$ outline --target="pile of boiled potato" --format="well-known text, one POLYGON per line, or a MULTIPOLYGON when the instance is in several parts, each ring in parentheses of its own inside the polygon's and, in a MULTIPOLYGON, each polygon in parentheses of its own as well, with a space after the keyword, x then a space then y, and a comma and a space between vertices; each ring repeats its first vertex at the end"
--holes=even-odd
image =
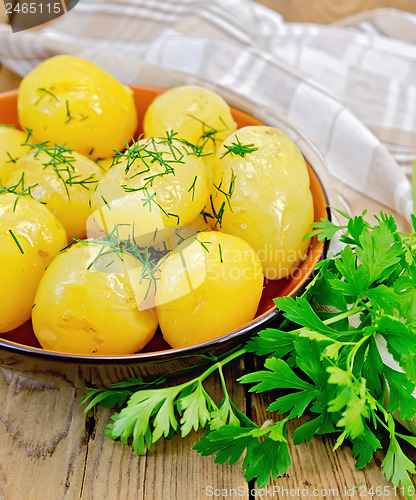
POLYGON ((0 333, 10 332, 31 319, 35 335, 44 349, 70 353, 106 355, 137 353, 151 340, 159 326, 165 340, 174 348, 206 342, 254 319, 266 279, 280 279, 291 275, 305 257, 310 242, 303 239, 313 221, 313 203, 306 164, 296 145, 280 130, 265 126, 250 126, 238 130, 228 105, 218 94, 198 86, 175 87, 158 96, 147 109, 143 125, 144 134, 134 141, 138 123, 133 91, 94 64, 76 57, 61 55, 44 61, 23 79, 18 94, 18 113, 21 131, 9 125, 0 126, 0 280, 0 333))

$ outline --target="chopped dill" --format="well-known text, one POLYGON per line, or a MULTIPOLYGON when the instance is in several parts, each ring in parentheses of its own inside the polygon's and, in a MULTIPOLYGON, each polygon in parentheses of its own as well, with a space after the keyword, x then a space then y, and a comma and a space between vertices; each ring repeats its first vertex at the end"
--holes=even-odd
POLYGON ((218 244, 219 250, 220 260, 222 264, 223 262, 223 258, 221 244, 218 244))
POLYGON ((214 227, 215 228, 216 228, 218 224, 221 229, 222 225, 222 221, 226 204, 227 203, 223 202, 222 203, 218 212, 216 211, 214 206, 213 201, 212 195, 210 195, 210 204, 212 212, 212 217, 217 220, 216 221, 214 227))
POLYGON ((90 184, 96 184, 100 181, 99 180, 95 178, 95 174, 92 174, 86 178, 79 180, 75 180, 80 177, 82 176, 78 175, 74 176, 71 179, 70 185, 79 185, 85 189, 87 190, 91 189, 89 187, 90 184))
POLYGON ((126 150, 122 153, 117 151, 115 157, 119 161, 121 160, 126 162, 125 173, 128 174, 134 163, 140 159, 145 168, 135 173, 128 179, 132 179, 145 173, 151 171, 151 166, 156 163, 160 165, 164 170, 163 172, 151 175, 145 179, 145 185, 137 190, 141 190, 153 185, 154 178, 164 175, 170 174, 175 175, 175 166, 184 163, 183 159, 187 150, 182 151, 178 146, 173 143, 172 138, 173 134, 161 139, 150 138, 145 141, 141 141, 142 134, 137 141, 133 140, 131 144, 126 143, 126 150), (169 151, 162 151, 160 147, 166 145, 169 147, 169 151))
MULTIPOLYGON (((111 232, 92 240, 85 240, 75 239, 76 242, 83 245, 97 246, 101 246, 98 252, 87 266, 87 270, 90 270, 101 257, 108 255, 113 255, 124 262, 124 256, 128 254, 138 261, 142 266, 139 282, 142 283, 148 281, 147 290, 144 299, 146 300, 153 284, 156 290, 157 281, 159 278, 157 274, 163 262, 171 253, 167 250, 160 250, 156 249, 151 246, 155 239, 157 230, 151 236, 147 245, 141 246, 136 244, 134 236, 134 224, 133 229, 132 237, 129 236, 127 241, 120 238, 119 229, 119 225, 115 225, 111 232)), ((105 268, 109 268, 114 261, 113 259, 105 268)))
POLYGON ((11 229, 9 229, 9 232, 16 244, 18 248, 22 255, 23 253, 24 255, 24 251, 17 238, 11 229))
POLYGON ((169 216, 167 217, 172 217, 176 218, 177 222, 176 221, 176 225, 179 225, 180 221, 180 217, 176 214, 170 213, 166 214, 169 216))
POLYGON ((27 134, 26 139, 25 137, 25 142, 21 145, 27 145, 27 143, 28 143, 31 136, 32 136, 33 130, 34 129, 26 128, 27 134))
POLYGON ((208 142, 212 141, 213 146, 215 151, 217 147, 217 143, 222 142, 222 138, 221 140, 217 135, 230 130, 221 116, 218 117, 221 122, 224 126, 224 129, 219 129, 212 126, 202 120, 196 116, 192 114, 188 114, 188 116, 198 121, 202 126, 202 133, 199 139, 197 144, 195 146, 200 148, 201 153, 208 142))
POLYGON ((35 151, 34 156, 36 159, 42 153, 48 157, 48 161, 42 163, 44 169, 51 168, 57 177, 63 184, 68 201, 70 197, 68 186, 79 185, 85 189, 89 189, 88 185, 94 184, 98 184, 98 179, 96 179, 94 174, 82 179, 80 175, 77 175, 75 165, 74 166, 76 160, 72 150, 64 146, 59 146, 56 144, 51 147, 47 141, 39 144, 24 143, 23 146, 28 146, 35 151))
POLYGON ((39 87, 37 90, 41 92, 43 92, 35 103, 35 107, 45 95, 49 95, 50 96, 58 102, 60 102, 58 97, 53 93, 49 90, 43 87, 39 87))
POLYGON ((7 151, 6 150, 6 154, 8 157, 10 159, 5 162, 8 163, 16 163, 16 162, 18 158, 13 158, 9 152, 7 151))
MULTIPOLYGON (((205 243, 200 240, 198 236, 196 238, 196 242, 197 240, 199 244, 200 242, 200 244, 208 254, 209 252, 209 250, 205 243)), ((209 244, 212 242, 205 242, 209 244)))
POLYGON ((194 199, 195 191, 195 187, 197 179, 197 177, 196 175, 191 186, 188 190, 189 193, 192 189, 192 202, 194 199))
POLYGON ((104 198, 105 197, 101 195, 101 197, 103 201, 109 210, 111 210, 111 207, 107 200, 104 198))
POLYGON ((221 178, 219 185, 214 184, 214 186, 217 190, 218 191, 225 196, 230 209, 232 211, 231 203, 230 201, 233 194, 234 193, 236 176, 234 173, 233 168, 231 171, 231 178, 228 190, 224 190, 222 187, 223 183, 223 178, 221 178))
POLYGON ((31 190, 38 185, 37 183, 26 188, 25 187, 24 174, 23 172, 18 182, 14 185, 8 187, 4 187, 0 178, 0 195, 4 193, 9 193, 17 195, 13 208, 13 212, 15 212, 18 202, 21 196, 32 196, 31 190))
POLYGON ((213 219, 214 217, 211 213, 207 212, 203 209, 200 213, 203 217, 206 223, 208 218, 213 219))
POLYGON ((143 204, 144 208, 147 204, 149 206, 149 210, 151 213, 152 209, 152 201, 166 216, 168 215, 164 209, 163 209, 155 198, 156 196, 156 192, 152 193, 151 195, 147 189, 145 189, 144 192, 146 197, 141 199, 142 202, 143 200, 143 204))
POLYGON ((73 118, 70 112, 69 105, 69 101, 67 100, 65 101, 66 109, 66 113, 67 119, 65 123, 68 123, 73 118))
POLYGON ((222 221, 224 213, 226 206, 226 202, 232 213, 233 211, 231 204, 231 199, 234 192, 235 187, 235 183, 237 176, 235 175, 233 170, 231 170, 231 178, 227 191, 223 187, 223 178, 221 178, 219 185, 213 184, 216 190, 220 193, 225 196, 226 201, 222 202, 220 209, 216 213, 214 206, 212 196, 210 196, 210 202, 213 215, 216 220, 215 227, 218 225, 222 228, 222 221))
POLYGON ((242 145, 236 134, 236 142, 232 142, 231 145, 227 145, 223 144, 224 148, 228 151, 224 152, 220 158, 220 159, 224 158, 226 155, 230 154, 235 156, 239 156, 243 158, 247 155, 258 150, 258 148, 253 144, 243 144, 242 145))

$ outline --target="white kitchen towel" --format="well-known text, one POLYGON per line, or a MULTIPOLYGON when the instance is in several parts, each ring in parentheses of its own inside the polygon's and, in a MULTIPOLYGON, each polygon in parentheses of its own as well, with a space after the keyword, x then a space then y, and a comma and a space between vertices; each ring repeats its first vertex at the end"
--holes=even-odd
POLYGON ((361 197, 345 196, 350 187, 366 199, 370 198, 408 218, 412 208, 410 176, 412 162, 416 155, 416 16, 391 9, 382 9, 330 26, 284 22, 280 15, 250 0, 81 0, 73 10, 39 31, 11 32, 10 26, 0 25, 0 61, 22 76, 45 58, 60 53, 76 54, 90 59, 102 66, 126 83, 171 86, 183 83, 204 83, 219 92, 235 106, 254 114, 274 125, 285 119, 317 145, 325 160, 324 180, 329 189, 331 202, 344 209, 361 197))

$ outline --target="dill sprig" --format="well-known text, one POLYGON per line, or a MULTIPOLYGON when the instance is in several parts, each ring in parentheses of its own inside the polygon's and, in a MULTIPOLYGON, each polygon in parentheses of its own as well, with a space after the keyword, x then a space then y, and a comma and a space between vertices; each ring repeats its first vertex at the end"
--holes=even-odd
POLYGON ((222 228, 222 221, 225 209, 227 203, 229 208, 233 213, 233 209, 231 203, 231 199, 233 195, 235 187, 235 182, 237 177, 234 173, 233 169, 231 169, 231 179, 229 184, 228 189, 224 189, 223 184, 223 176, 219 184, 220 185, 213 184, 216 190, 220 193, 225 197, 225 201, 223 201, 218 211, 216 211, 213 202, 212 194, 210 197, 210 201, 212 212, 216 220, 214 228, 218 225, 222 228))
POLYGON ((29 128, 26 127, 27 135, 23 144, 21 145, 27 145, 27 143, 28 143, 31 136, 33 132, 33 129, 29 128))
POLYGON ((112 210, 111 207, 111 206, 103 195, 101 195, 101 198, 105 204, 107 206, 108 210, 112 210))
POLYGON ((218 224, 221 229, 222 227, 222 221, 226 205, 226 203, 224 200, 222 203, 219 210, 217 212, 214 206, 213 199, 212 195, 210 195, 210 205, 212 213, 212 216, 210 213, 209 215, 216 220, 214 226, 214 230, 218 224))
POLYGON ((197 176, 195 176, 193 182, 191 186, 188 190, 188 192, 191 192, 192 190, 192 202, 194 199, 195 193, 195 189, 197 178, 197 176))
POLYGON ((51 168, 57 177, 63 184, 68 201, 70 199, 69 186, 79 185, 85 189, 89 189, 88 186, 92 184, 96 184, 100 181, 95 178, 95 173, 85 178, 80 178, 81 176, 77 173, 75 165, 76 159, 73 154, 73 150, 65 146, 60 146, 56 144, 52 146, 47 141, 39 144, 33 144, 26 142, 22 145, 28 146, 34 150, 34 157, 37 158, 42 153, 48 157, 48 161, 43 162, 44 169, 51 168))
POLYGON ((78 180, 77 179, 82 176, 78 175, 74 176, 71 179, 71 184, 69 185, 79 185, 87 190, 90 190, 89 185, 92 184, 96 185, 99 181, 95 178, 95 174, 91 174, 91 175, 85 178, 78 180))
MULTIPOLYGON (((164 261, 170 254, 169 249, 160 250, 153 247, 156 236, 158 230, 150 237, 148 243, 144 246, 137 243, 135 235, 135 229, 133 223, 132 231, 127 240, 121 238, 119 228, 122 225, 115 225, 112 231, 100 237, 94 239, 82 240, 75 238, 74 241, 82 245, 97 246, 101 247, 98 252, 89 263, 87 269, 90 270, 96 263, 101 258, 108 255, 113 255, 123 262, 126 254, 133 256, 142 266, 139 283, 147 282, 147 288, 144 299, 146 300, 153 284, 155 292, 159 278, 157 274, 164 261)), ((107 270, 114 261, 114 260, 105 266, 107 270)))
MULTIPOLYGON (((213 219, 215 218, 211 213, 206 211, 205 208, 199 214, 203 216, 205 222, 207 223, 208 221, 208 219, 213 219)), ((212 199, 212 196, 211 197, 212 199)))
POLYGON ((230 154, 235 156, 239 156, 243 158, 247 155, 258 150, 258 147, 255 146, 254 143, 250 144, 242 144, 236 134, 236 142, 231 142, 231 145, 227 145, 223 144, 223 145, 226 150, 219 159, 223 159, 226 155, 230 154))
MULTIPOLYGON (((180 224, 180 219, 178 215, 166 212, 157 200, 156 193, 149 192, 153 187, 154 182, 158 179, 170 175, 175 175, 175 169, 179 166, 185 163, 184 159, 185 155, 189 154, 189 151, 183 143, 175 138, 176 133, 172 132, 167 132, 165 138, 149 138, 145 141, 141 140, 141 135, 137 141, 133 141, 131 145, 126 144, 126 150, 122 153, 117 151, 114 158, 125 162, 125 173, 129 175, 121 186, 126 193, 142 192, 144 196, 142 199, 143 207, 148 205, 149 211, 152 211, 152 205, 156 206, 167 217, 173 217, 177 219, 176 225, 180 224), (140 185, 134 185, 134 180, 140 176, 140 185), (135 169, 132 168, 136 161, 138 164, 135 169)), ((196 183, 196 176, 193 182, 196 183)))
POLYGON ((32 196, 32 189, 36 187, 38 183, 25 187, 25 183, 24 172, 17 183, 11 186, 7 187, 3 186, 2 180, 0 178, 0 195, 4 193, 10 193, 16 195, 16 199, 13 208, 13 212, 15 212, 17 204, 21 196, 32 196))
POLYGON ((218 117, 225 128, 219 129, 210 125, 196 116, 192 114, 187 115, 199 122, 202 126, 202 133, 196 145, 195 146, 200 148, 202 152, 206 145, 211 141, 215 151, 217 147, 217 144, 222 142, 222 139, 218 137, 218 135, 229 130, 229 128, 221 116, 218 117))
POLYGON ((144 141, 142 139, 144 135, 140 135, 137 141, 133 140, 131 144, 126 143, 126 148, 124 152, 116 151, 115 158, 119 161, 126 161, 125 172, 127 175, 132 167, 139 159, 144 165, 144 169, 134 173, 129 179, 132 179, 151 171, 151 167, 156 163, 166 170, 161 173, 154 174, 144 179, 146 181, 145 185, 136 190, 144 189, 152 185, 155 178, 161 175, 166 175, 170 174, 174 175, 175 171, 174 167, 184 163, 183 159, 185 155, 186 151, 181 151, 178 146, 174 144, 171 137, 164 138, 160 139, 150 138, 144 141), (159 147, 166 145, 169 147, 169 151, 164 151, 159 147))
POLYGON ((60 102, 59 99, 54 93, 47 89, 43 87, 41 87, 37 88, 37 91, 42 93, 34 104, 36 107, 42 99, 47 95, 51 96, 52 98, 58 102, 60 102))
POLYGON ((6 150, 6 154, 8 157, 10 159, 5 162, 8 163, 16 163, 16 162, 18 158, 13 158, 8 150, 7 152, 6 150))
POLYGON ((24 251, 20 243, 14 233, 11 229, 9 229, 9 233, 15 242, 18 248, 22 255, 23 253, 24 255, 24 251))
POLYGON ((65 101, 66 111, 67 119, 65 123, 67 123, 72 120, 73 117, 72 116, 69 107, 69 101, 67 100, 65 101))

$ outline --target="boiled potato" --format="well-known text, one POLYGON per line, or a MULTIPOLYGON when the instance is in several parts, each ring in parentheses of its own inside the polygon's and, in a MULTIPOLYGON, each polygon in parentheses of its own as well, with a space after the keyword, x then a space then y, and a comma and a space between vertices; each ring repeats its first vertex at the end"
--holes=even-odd
POLYGON ((30 318, 34 298, 40 280, 46 268, 62 248, 66 246, 67 242, 64 228, 54 215, 50 212, 37 201, 28 196, 21 196, 11 193, 2 193, 0 199, 0 333, 8 332, 20 326, 30 318))
POLYGON ((237 126, 231 114, 230 108, 223 98, 209 89, 197 86, 186 85, 173 88, 158 96, 150 105, 145 114, 143 126, 146 137, 164 137, 171 132, 177 133, 177 137, 185 140, 202 149, 203 158, 211 174, 214 153, 221 144, 223 140, 236 130, 237 126))
POLYGON ((104 171, 108 171, 114 164, 119 163, 121 157, 117 156, 113 156, 111 157, 105 158, 97 160, 96 162, 104 171))
POLYGON ((93 159, 109 157, 114 154, 114 150, 124 149, 126 140, 128 143, 133 136, 137 127, 137 114, 132 91, 98 66, 79 57, 67 55, 59 55, 42 62, 21 81, 18 97, 18 111, 20 124, 24 128, 32 129, 32 140, 39 143, 47 141, 58 144, 65 144, 70 148, 93 159))
POLYGON ((209 186, 206 170, 201 159, 190 153, 190 149, 177 140, 158 139, 148 138, 133 144, 127 151, 123 160, 115 165, 103 176, 91 198, 91 206, 95 212, 94 216, 100 226, 110 233, 116 228, 121 239, 145 237, 152 238, 155 232, 160 233, 161 238, 166 226, 185 226, 199 216, 208 198, 209 186))
POLYGON ((16 162, 12 172, 9 177, 8 185, 13 185, 24 176, 25 187, 34 186, 30 189, 32 197, 43 203, 58 219, 65 227, 69 242, 73 237, 82 238, 86 237, 86 222, 91 214, 91 209, 89 204, 91 192, 97 184, 102 175, 100 167, 91 160, 66 148, 55 146, 54 147, 44 146, 34 146, 33 150, 23 156, 16 162))
POLYGON ((36 296, 32 316, 34 332, 43 348, 50 350, 70 353, 106 355, 129 354, 141 350, 152 338, 157 328, 157 320, 153 309, 138 310, 138 305, 145 296, 145 289, 139 285, 141 266, 131 255, 123 254, 122 260, 105 245, 86 241, 74 245, 67 251, 59 255, 48 268, 39 286, 36 296))
POLYGON ((188 240, 177 247, 161 265, 156 294, 156 310, 161 330, 166 341, 174 348, 197 344, 222 335, 252 320, 256 313, 263 289, 263 275, 261 265, 253 249, 245 241, 230 235, 213 231, 200 233, 192 242, 188 240))
POLYGON ((1 185, 5 186, 13 166, 17 159, 28 151, 29 147, 21 145, 26 142, 28 134, 16 129, 12 126, 0 125, 0 177, 1 185))
POLYGON ((314 219, 314 210, 309 177, 305 160, 294 142, 283 132, 275 128, 264 126, 249 126, 239 130, 224 141, 216 156, 213 181, 214 187, 213 202, 217 215, 224 211, 217 221, 217 229, 242 238, 254 248, 262 264, 265 277, 271 279, 278 279, 286 277, 304 260, 310 241, 303 239, 314 219))

